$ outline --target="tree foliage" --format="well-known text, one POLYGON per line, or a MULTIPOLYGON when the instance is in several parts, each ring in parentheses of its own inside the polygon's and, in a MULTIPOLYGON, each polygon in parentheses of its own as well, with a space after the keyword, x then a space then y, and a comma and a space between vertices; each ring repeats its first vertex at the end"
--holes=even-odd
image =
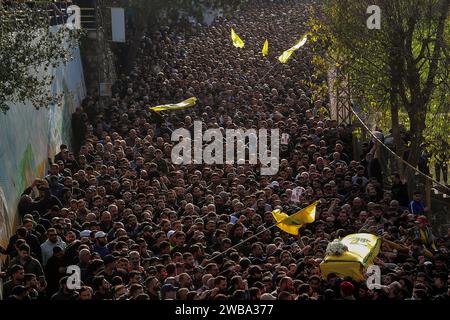
POLYGON ((50 103, 56 103, 60 97, 52 95, 51 88, 53 77, 48 71, 51 67, 55 68, 70 60, 73 47, 77 46, 79 38, 82 33, 78 30, 72 30, 63 24, 56 29, 50 30, 49 11, 49 2, 41 1, 32 5, 14 2, 12 4, 0 6, 0 110, 5 113, 9 108, 8 104, 15 105, 30 101, 35 108, 47 107, 50 103))
POLYGON ((349 86, 353 99, 367 115, 376 113, 380 121, 379 126, 392 129, 397 134, 400 126, 404 125, 412 138, 407 161, 416 166, 424 145, 432 152, 443 148, 444 142, 449 142, 448 128, 449 120, 450 56, 449 0, 359 0, 324 0, 323 5, 310 22, 312 39, 316 44, 317 50, 326 50, 328 55, 316 57, 315 64, 326 70, 335 64, 340 71, 336 80, 337 84, 349 86), (367 28, 366 22, 369 16, 366 12, 368 6, 376 4, 381 8, 381 30, 367 28))

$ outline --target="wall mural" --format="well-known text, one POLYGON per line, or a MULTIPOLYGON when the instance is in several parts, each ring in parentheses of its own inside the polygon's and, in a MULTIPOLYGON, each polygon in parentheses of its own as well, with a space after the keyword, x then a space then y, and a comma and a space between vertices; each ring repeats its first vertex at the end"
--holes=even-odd
POLYGON ((54 94, 63 93, 62 103, 58 105, 54 104, 45 109, 36 110, 30 103, 11 106, 7 114, 0 114, 0 135, 1 139, 0 148, 0 245, 5 246, 16 224, 16 212, 19 198, 24 189, 31 184, 34 179, 44 176, 48 165, 48 157, 53 157, 59 150, 60 143, 70 144, 71 130, 71 115, 81 103, 86 94, 83 72, 79 50, 77 47, 73 53, 74 58, 67 64, 49 71, 55 76, 52 88, 54 94))

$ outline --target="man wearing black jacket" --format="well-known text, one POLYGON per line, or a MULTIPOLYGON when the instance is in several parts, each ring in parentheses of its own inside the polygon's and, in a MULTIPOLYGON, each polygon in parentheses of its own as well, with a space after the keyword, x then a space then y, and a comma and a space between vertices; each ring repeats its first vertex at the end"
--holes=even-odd
POLYGON ((61 247, 57 246, 53 248, 53 255, 49 259, 45 267, 45 275, 47 283, 47 294, 51 296, 57 292, 59 288, 59 283, 60 279, 66 275, 66 268, 64 256, 64 251, 61 247))
POLYGON ((51 194, 48 181, 44 179, 38 179, 33 182, 31 186, 25 189, 20 200, 18 206, 18 210, 21 218, 26 214, 36 210, 41 216, 49 209, 54 205, 58 205, 62 209, 62 205, 59 199, 51 194), (30 196, 32 189, 36 186, 39 191, 39 195, 35 200, 30 196))
POLYGON ((6 249, 6 253, 11 257, 17 257, 18 253, 15 245, 18 239, 24 239, 29 246, 31 250, 32 256, 42 263, 42 256, 41 252, 40 243, 37 237, 31 233, 27 231, 27 229, 23 227, 19 227, 16 232, 9 240, 8 245, 6 249))

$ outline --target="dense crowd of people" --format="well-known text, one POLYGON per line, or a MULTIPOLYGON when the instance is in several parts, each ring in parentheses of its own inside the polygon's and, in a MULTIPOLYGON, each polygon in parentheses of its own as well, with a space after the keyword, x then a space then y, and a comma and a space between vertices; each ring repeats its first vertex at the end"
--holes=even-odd
POLYGON ((397 175, 392 188, 385 188, 375 142, 368 143, 363 159, 353 159, 351 128, 330 119, 327 101, 316 100, 317 93, 305 83, 326 81, 313 77, 312 54, 308 45, 295 53, 287 64, 278 63, 277 57, 305 33, 310 1, 283 1, 252 1, 231 20, 219 18, 210 26, 194 24, 187 28, 165 27, 144 37, 132 70, 117 81, 111 103, 103 110, 95 97, 88 97, 73 116, 74 141, 72 149, 63 144, 45 178, 36 180, 21 196, 18 210, 22 222, 2 253, 7 255, 7 269, 4 275, 3 298, 13 300, 166 300, 324 300, 449 299, 448 275, 450 235, 435 237, 425 215, 426 211, 419 191, 409 200, 405 185, 397 175), (243 164, 208 165, 204 164, 176 165, 171 162, 171 132, 179 127, 192 131, 195 120, 202 120, 204 130, 211 128, 277 129, 290 136, 280 149, 280 168, 275 176, 262 176, 259 165, 243 164), (373 233, 382 238, 382 248, 375 262, 382 270, 381 286, 370 290, 365 283, 335 274, 323 278, 319 267, 330 241, 357 232, 373 233), (302 227, 298 237, 273 227, 272 209, 291 214, 319 199, 315 222, 302 227), (195 108, 159 113, 149 111, 148 106, 178 102, 194 96, 199 100, 195 108), (231 45, 230 35, 231 26, 245 42, 245 47, 239 50, 231 45), (79 266, 82 284, 74 288, 67 270, 79 266), (267 37, 270 47, 268 58, 261 57, 262 44, 267 37))

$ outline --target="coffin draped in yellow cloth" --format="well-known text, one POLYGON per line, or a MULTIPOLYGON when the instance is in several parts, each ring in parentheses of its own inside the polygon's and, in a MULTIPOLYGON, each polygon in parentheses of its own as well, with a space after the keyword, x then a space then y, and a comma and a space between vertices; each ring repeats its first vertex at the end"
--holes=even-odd
POLYGON ((334 273, 339 276, 350 277, 355 280, 360 281, 364 280, 365 278, 364 274, 366 269, 373 264, 373 261, 380 251, 381 241, 377 236, 366 233, 359 233, 357 234, 352 234, 345 237, 341 240, 342 244, 346 246, 349 249, 340 255, 326 255, 326 256, 320 265, 321 273, 325 280, 330 273, 334 273))

